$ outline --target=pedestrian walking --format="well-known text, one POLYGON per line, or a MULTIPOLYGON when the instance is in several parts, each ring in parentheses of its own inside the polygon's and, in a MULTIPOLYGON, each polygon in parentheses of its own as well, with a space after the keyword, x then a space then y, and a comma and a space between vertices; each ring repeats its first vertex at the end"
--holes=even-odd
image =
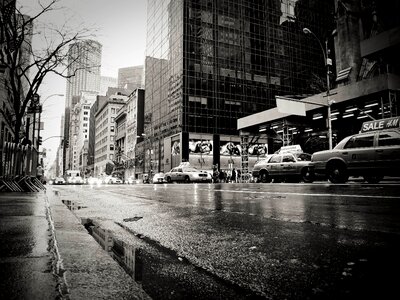
POLYGON ((219 174, 219 180, 221 183, 225 182, 226 175, 224 171, 222 169, 219 174))
POLYGON ((236 170, 234 167, 232 170, 231 177, 231 181, 232 183, 236 183, 237 175, 236 170))
POLYGON ((43 179, 44 171, 42 166, 40 165, 38 165, 37 168, 36 176, 38 180, 42 183, 43 183, 43 179))

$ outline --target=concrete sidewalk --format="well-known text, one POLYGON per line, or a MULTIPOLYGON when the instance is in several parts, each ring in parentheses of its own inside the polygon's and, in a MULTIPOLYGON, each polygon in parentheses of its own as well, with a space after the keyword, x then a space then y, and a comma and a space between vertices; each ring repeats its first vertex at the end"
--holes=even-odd
POLYGON ((33 193, 0 193, 0 299, 150 299, 139 284, 134 281, 100 246, 87 232, 74 215, 61 201, 57 195, 51 189, 45 192, 33 193))

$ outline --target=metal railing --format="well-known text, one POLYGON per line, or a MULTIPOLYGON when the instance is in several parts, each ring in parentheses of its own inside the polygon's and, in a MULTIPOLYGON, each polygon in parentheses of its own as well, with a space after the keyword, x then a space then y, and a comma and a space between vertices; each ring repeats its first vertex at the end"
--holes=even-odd
POLYGON ((38 191, 45 188, 37 178, 38 156, 38 151, 33 146, 27 145, 23 145, 9 142, 5 142, 0 149, 0 191, 38 191))

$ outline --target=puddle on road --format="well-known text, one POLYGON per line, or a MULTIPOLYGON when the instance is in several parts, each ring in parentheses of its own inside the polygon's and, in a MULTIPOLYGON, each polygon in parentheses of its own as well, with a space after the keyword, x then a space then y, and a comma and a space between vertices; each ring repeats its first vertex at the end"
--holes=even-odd
POLYGON ((247 290, 218 278, 202 269, 191 264, 186 260, 176 255, 173 251, 164 248, 156 242, 150 242, 141 237, 129 232, 129 243, 118 238, 109 230, 101 228, 95 221, 88 219, 82 219, 82 223, 88 231, 101 246, 136 282, 140 283, 148 295, 154 299, 249 299, 247 298, 256 299, 259 297, 254 292, 247 290))
POLYGON ((86 206, 84 206, 80 203, 75 201, 69 200, 62 200, 63 204, 65 204, 68 208, 69 209, 73 211, 74 210, 79 210, 83 208, 86 208, 86 206))

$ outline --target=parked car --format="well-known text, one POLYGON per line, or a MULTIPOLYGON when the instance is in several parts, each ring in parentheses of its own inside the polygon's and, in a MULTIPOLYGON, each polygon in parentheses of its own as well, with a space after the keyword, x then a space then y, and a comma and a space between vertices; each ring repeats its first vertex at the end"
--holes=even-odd
POLYGON ((135 184, 139 182, 139 180, 134 177, 136 176, 132 175, 127 178, 126 183, 131 184, 135 184))
POLYGON ((309 183, 313 182, 314 178, 311 161, 311 155, 306 153, 297 153, 284 152, 278 154, 270 155, 265 159, 261 160, 257 163, 255 165, 252 171, 252 175, 257 182, 267 183, 272 181, 276 182, 281 181, 287 181, 294 182, 303 181, 309 183))
POLYGON ((103 183, 108 184, 122 184, 123 182, 120 178, 111 176, 108 176, 103 179, 103 183))
POLYGON ((319 151, 311 155, 315 173, 324 175, 333 183, 343 183, 347 181, 349 176, 363 176, 366 181, 370 183, 378 183, 385 176, 398 176, 400 167, 400 117, 364 122, 360 133, 346 137, 332 150, 319 151))
POLYGON ((74 176, 70 177, 67 177, 67 183, 70 184, 83 184, 84 182, 83 178, 80 176, 74 176))
POLYGON ((64 185, 66 182, 64 178, 62 177, 58 177, 54 179, 53 182, 54 185, 64 185))
POLYGON ((164 178, 165 174, 161 172, 159 173, 157 173, 153 176, 152 181, 154 184, 158 183, 162 183, 166 182, 164 178))
POLYGON ((96 185, 101 184, 101 180, 95 177, 90 177, 87 179, 87 183, 91 185, 96 185))
POLYGON ((166 182, 170 183, 175 181, 178 182, 178 181, 190 183, 188 182, 206 182, 210 183, 212 182, 212 178, 211 174, 205 171, 199 170, 193 167, 188 166, 188 167, 183 166, 181 167, 177 167, 172 169, 168 172, 165 173, 164 178, 166 182))

